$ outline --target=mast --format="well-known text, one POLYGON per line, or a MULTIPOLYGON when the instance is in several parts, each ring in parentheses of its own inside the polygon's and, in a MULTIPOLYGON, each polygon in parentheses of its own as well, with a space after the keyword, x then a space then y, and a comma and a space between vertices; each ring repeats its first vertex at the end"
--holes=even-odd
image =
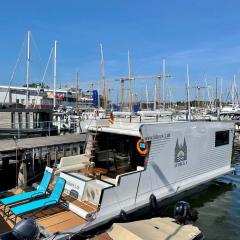
POLYGON ((56 69, 57 71, 56 67, 56 63, 57 51, 57 42, 55 39, 54 44, 54 70, 53 74, 54 86, 54 96, 53 105, 55 109, 56 106, 56 69))
POLYGON ((102 44, 100 44, 101 58, 102 75, 103 93, 102 91, 103 97, 103 108, 106 109, 106 87, 105 78, 104 63, 104 57, 102 44))
POLYGON ((149 108, 149 101, 148 90, 148 86, 146 81, 146 95, 147 107, 147 111, 149 108))
POLYGON ((120 80, 120 84, 121 98, 121 111, 123 111, 124 105, 124 89, 125 91, 124 86, 124 79, 122 79, 120 80))
POLYGON ((29 103, 29 76, 30 60, 30 39, 31 35, 30 31, 28 31, 27 36, 27 58, 26 73, 26 79, 27 87, 26 102, 26 107, 28 107, 29 103))
POLYGON ((205 78, 205 84, 207 91, 208 98, 209 102, 209 107, 212 108, 212 100, 210 94, 210 89, 207 82, 207 78, 205 78))
POLYGON ((76 110, 78 114, 79 112, 79 104, 78 106, 79 98, 79 72, 77 71, 76 86, 76 110))
POLYGON ((189 121, 191 121, 191 113, 190 98, 190 86, 189 71, 188 64, 186 65, 187 75, 187 94, 188 108, 188 113, 189 121))
POLYGON ((215 106, 217 109, 218 105, 218 80, 216 77, 216 83, 215 96, 215 106))
POLYGON ((222 86, 223 78, 221 78, 220 87, 220 109, 222 109, 222 89, 223 91, 222 86))
POLYGON ((236 98, 237 93, 236 90, 236 77, 234 73, 233 89, 232 90, 233 102, 232 100, 234 107, 237 103, 236 98))
POLYGON ((161 81, 160 83, 161 77, 160 76, 156 79, 158 79, 158 94, 157 99, 158 97, 158 102, 157 105, 159 110, 160 108, 160 101, 161 101, 160 97, 161 93, 160 95, 161 89, 161 85, 160 87, 161 81))
POLYGON ((130 52, 128 48, 128 72, 129 88, 129 111, 132 112, 133 108, 133 94, 132 90, 131 75, 131 67, 130 56, 130 52))
POLYGON ((156 110, 156 100, 157 102, 156 97, 157 87, 155 83, 154 92, 154 110, 156 110))
POLYGON ((166 76, 165 69, 165 59, 163 59, 163 67, 162 65, 163 69, 163 110, 165 110, 165 74, 166 76))
POLYGON ((97 82, 98 86, 97 90, 98 92, 98 109, 100 109, 100 100, 99 87, 100 84, 98 80, 97 82))

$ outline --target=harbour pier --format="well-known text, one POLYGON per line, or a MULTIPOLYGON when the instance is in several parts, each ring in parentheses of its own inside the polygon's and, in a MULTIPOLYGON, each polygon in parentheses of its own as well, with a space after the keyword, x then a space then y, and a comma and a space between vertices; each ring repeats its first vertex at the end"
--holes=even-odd
POLYGON ((0 151, 0 168, 2 173, 0 175, 3 182, 6 177, 9 177, 7 182, 5 181, 6 185, 5 188, 11 188, 16 186, 17 179, 20 166, 23 164, 26 169, 26 175, 28 175, 23 178, 27 180, 33 177, 44 171, 45 166, 52 166, 58 164, 61 157, 72 156, 83 153, 85 142, 86 134, 71 134, 65 135, 45 137, 40 137, 20 139, 11 139, 1 140, 0 151))

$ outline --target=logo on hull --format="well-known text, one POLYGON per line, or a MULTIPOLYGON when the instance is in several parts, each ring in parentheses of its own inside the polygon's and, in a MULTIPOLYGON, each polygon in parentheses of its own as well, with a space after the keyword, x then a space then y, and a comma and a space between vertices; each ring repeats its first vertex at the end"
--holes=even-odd
POLYGON ((178 138, 177 140, 175 148, 175 167, 184 166, 182 165, 187 165, 187 146, 185 138, 184 139, 183 144, 179 144, 178 138))

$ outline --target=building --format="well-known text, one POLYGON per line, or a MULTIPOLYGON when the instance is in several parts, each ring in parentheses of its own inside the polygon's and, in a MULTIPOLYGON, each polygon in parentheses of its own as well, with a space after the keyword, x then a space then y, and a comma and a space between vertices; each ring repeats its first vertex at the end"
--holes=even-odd
MULTIPOLYGON (((29 107, 42 108, 52 108, 54 103, 54 90, 52 89, 42 88, 39 86, 35 88, 28 88, 29 96, 29 107)), ((27 95, 27 87, 7 86, 0 86, 0 104, 19 104, 26 105, 27 95)), ((62 89, 57 89, 55 97, 56 101, 56 106, 67 106, 76 107, 76 102, 77 95, 75 89, 68 89, 70 90, 62 89)), ((83 92, 81 89, 78 94, 78 99, 79 107, 96 107, 98 103, 97 102, 98 95, 96 95, 96 90, 89 91, 83 92)))

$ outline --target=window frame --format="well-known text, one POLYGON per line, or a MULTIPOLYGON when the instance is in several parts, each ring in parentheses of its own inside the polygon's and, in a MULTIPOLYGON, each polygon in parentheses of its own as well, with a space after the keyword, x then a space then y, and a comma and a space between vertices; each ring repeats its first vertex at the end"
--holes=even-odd
POLYGON ((227 145, 230 143, 230 130, 221 130, 223 131, 219 131, 215 132, 215 147, 217 147, 227 145))

